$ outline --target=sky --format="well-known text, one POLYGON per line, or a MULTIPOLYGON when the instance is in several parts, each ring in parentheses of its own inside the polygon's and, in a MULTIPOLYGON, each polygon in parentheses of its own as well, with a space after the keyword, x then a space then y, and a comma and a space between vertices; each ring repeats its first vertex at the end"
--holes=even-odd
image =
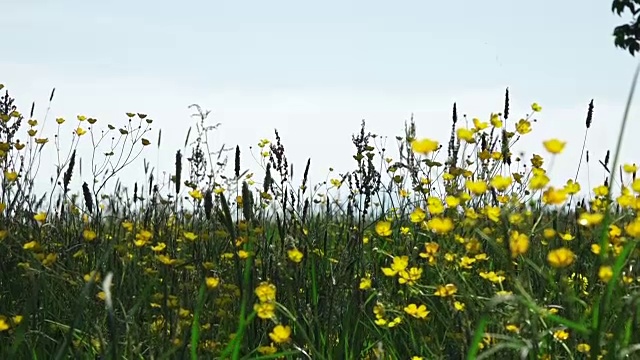
MULTIPOLYGON (((607 150, 614 148, 636 60, 613 45, 612 28, 629 19, 612 14, 610 1, 546 0, 524 2, 501 0, 479 1, 335 1, 311 2, 289 1, 150 1, 0 0, 3 16, 3 53, 0 57, 0 82, 6 85, 23 113, 28 113, 32 101, 36 101, 36 119, 43 120, 52 87, 57 89, 43 134, 56 132, 53 119, 60 116, 69 120, 61 129, 62 138, 70 140, 76 114, 97 118, 97 125, 125 125, 127 112, 142 112, 154 119, 151 141, 156 142, 158 129, 162 129, 162 148, 148 147, 143 154, 158 170, 172 172, 175 152, 183 148, 188 129, 196 123, 188 106, 195 103, 211 110, 210 123, 222 123, 211 139, 215 147, 240 145, 244 167, 263 175, 249 151, 262 138, 274 139, 273 130, 278 129, 290 160, 299 175, 310 156, 312 182, 324 181, 331 166, 339 173, 353 169, 351 134, 358 132, 363 118, 371 132, 387 137, 390 149, 413 113, 419 136, 448 142, 452 104, 456 102, 460 113, 488 121, 490 113, 502 111, 505 88, 510 88, 512 120, 527 116, 534 101, 543 106, 531 134, 523 138, 516 149, 545 155, 541 142, 552 137, 567 141, 567 151, 557 156, 549 173, 558 186, 575 176, 583 138, 588 101, 594 99, 595 113, 587 144, 592 160, 588 170, 584 165, 578 180, 593 186, 603 181, 604 172, 594 159, 602 159, 607 150)), ((637 96, 625 137, 621 162, 640 163, 640 142, 635 139, 640 130, 637 96)), ((143 178, 142 160, 122 172, 125 182, 143 178)), ((57 160, 54 146, 46 149, 41 170, 45 175, 57 160)), ((91 146, 82 140, 79 148, 87 165, 91 146)))

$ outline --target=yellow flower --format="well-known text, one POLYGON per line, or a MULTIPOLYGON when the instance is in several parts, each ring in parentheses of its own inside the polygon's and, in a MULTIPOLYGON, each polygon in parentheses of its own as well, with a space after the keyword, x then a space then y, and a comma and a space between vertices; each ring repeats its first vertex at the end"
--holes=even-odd
POLYGON ((410 267, 409 271, 403 270, 399 272, 399 276, 398 280, 400 284, 414 285, 416 281, 420 279, 422 273, 422 269, 414 267, 410 267))
POLYGON ((55 120, 58 125, 59 123, 59 125, 65 122, 65 119, 63 118, 56 118, 56 120, 55 120))
POLYGON ((624 172, 632 174, 633 173, 637 172, 638 168, 638 167, 635 163, 633 164, 624 164, 623 167, 624 172))
POLYGON ((151 249, 152 250, 156 252, 160 252, 167 248, 167 244, 163 243, 159 243, 155 246, 152 246, 151 249))
POLYGON ((448 207, 451 208, 455 208, 460 204, 461 200, 457 197, 449 195, 447 197, 446 195, 445 201, 448 207))
POLYGON ((0 332, 2 332, 8 330, 10 328, 9 324, 5 319, 0 317, 0 332))
POLYGON ((270 319, 276 316, 275 315, 276 306, 274 302, 265 302, 263 303, 258 303, 254 305, 254 309, 256 312, 258 317, 262 319, 270 319))
POLYGON ((531 124, 529 121, 522 119, 520 119, 516 125, 516 131, 522 135, 527 134, 527 133, 531 132, 531 124))
POLYGON ((82 129, 84 128, 78 127, 75 131, 75 132, 78 136, 82 136, 82 135, 86 134, 86 130, 82 129))
POLYGON ((197 189, 193 189, 192 191, 189 191, 189 195, 194 199, 197 200, 201 200, 203 197, 202 193, 197 189))
POLYGON ((625 227, 625 230, 627 234, 635 238, 636 238, 640 237, 640 218, 636 217, 633 221, 629 222, 625 227))
POLYGON ((18 174, 16 172, 10 171, 12 172, 6 171, 4 172, 5 178, 8 182, 12 182, 16 180, 18 178, 18 174))
POLYGON ((566 201, 567 197, 567 193, 563 190, 557 190, 553 187, 549 187, 543 194, 542 199, 543 203, 550 205, 560 205, 566 201))
POLYGON ((427 198, 427 207, 429 211, 432 215, 436 215, 440 214, 444 212, 444 205, 440 199, 436 197, 431 196, 427 198))
POLYGON ((608 195, 609 194, 609 190, 607 186, 603 185, 602 185, 595 187, 593 190, 594 194, 597 196, 603 197, 608 195))
POLYGON ((443 218, 439 217, 434 217, 427 222, 427 228, 434 232, 438 234, 445 234, 453 230, 454 226, 453 221, 447 217, 443 218))
POLYGON ((572 180, 568 180, 564 188, 564 191, 571 195, 576 194, 580 191, 581 187, 580 187, 579 183, 577 183, 572 180))
POLYGON ((188 309, 180 308, 178 311, 178 313, 179 317, 184 318, 188 318, 190 314, 190 311, 188 309))
POLYGON ((199 236, 192 232, 183 232, 183 235, 186 240, 194 242, 192 241, 194 241, 198 238, 198 237, 199 236))
POLYGON ((517 231, 513 231, 510 236, 509 245, 512 257, 514 258, 518 256, 526 253, 529 247, 529 238, 526 234, 521 234, 517 231))
POLYGON ((521 224, 524 220, 524 218, 522 214, 520 213, 513 213, 509 215, 509 223, 514 224, 512 225, 517 225, 521 224))
POLYGON ((548 240, 549 240, 555 237, 556 233, 556 231, 552 228, 545 228, 543 231, 543 237, 548 240))
POLYGON ((551 140, 544 141, 543 144, 546 150, 551 153, 554 154, 558 154, 562 152, 566 144, 566 142, 558 140, 559 139, 549 139, 551 140))
POLYGON ((143 230, 137 233, 135 238, 134 243, 137 247, 141 247, 144 246, 152 239, 153 235, 154 234, 147 230, 143 230))
POLYGON ((90 273, 84 275, 83 280, 88 283, 89 282, 93 279, 94 282, 99 282, 101 277, 100 278, 100 274, 95 271, 91 271, 90 273))
POLYGON ((420 140, 413 140, 411 143, 412 150, 417 153, 427 155, 432 152, 437 150, 439 146, 438 141, 432 140, 427 138, 420 140))
POLYGON ((158 260, 165 265, 170 265, 168 266, 174 265, 177 261, 176 259, 172 259, 168 256, 162 254, 157 256, 156 255, 157 260, 158 260))
POLYGON ((512 178, 508 176, 504 176, 498 175, 493 177, 490 183, 492 187, 499 191, 504 191, 510 186, 512 182, 512 178))
POLYGON ((580 225, 587 226, 597 225, 601 223, 605 216, 601 213, 583 213, 581 214, 580 214, 578 222, 580 225))
POLYGON ((122 222, 122 226, 127 232, 131 232, 133 229, 133 222, 127 221, 126 220, 122 222))
POLYGON ((414 210, 410 215, 410 221, 413 223, 421 223, 426 217, 426 213, 420 208, 418 207, 414 209, 414 210))
POLYGON ((398 317, 395 318, 387 324, 388 328, 392 328, 396 326, 402 322, 402 318, 398 316, 398 317))
POLYGON ((36 251, 41 248, 40 247, 39 243, 36 241, 32 241, 28 242, 23 245, 23 249, 28 250, 34 250, 36 251))
POLYGON ((359 285, 359 289, 362 290, 366 290, 370 289, 372 285, 372 281, 370 277, 366 276, 368 277, 361 278, 360 284, 359 285))
POLYGON ((49 266, 55 263, 57 259, 57 254, 53 253, 48 253, 41 261, 42 265, 45 266, 49 266))
POLYGON ((41 212, 37 214, 32 217, 37 221, 41 223, 45 221, 47 217, 47 214, 43 212, 41 212))
POLYGON ((626 186, 623 186, 621 190, 621 194, 616 200, 617 203, 624 208, 635 208, 636 206, 636 198, 626 186))
POLYGON ((48 138, 36 138, 35 140, 36 144, 40 144, 41 145, 45 144, 49 141, 48 138))
POLYGON ((284 343, 289 341, 291 333, 291 329, 289 326, 277 325, 273 328, 273 329, 271 333, 269 333, 269 338, 276 343, 284 343))
POLYGON ((613 276, 613 270, 611 266, 606 266, 602 265, 599 269, 598 275, 601 281, 605 283, 609 282, 613 276))
POLYGON ((447 284, 445 285, 438 286, 438 287, 434 294, 437 296, 442 297, 446 297, 455 295, 457 292, 457 287, 453 284, 447 284))
POLYGON ((454 309, 461 312, 465 310, 466 305, 463 303, 459 301, 455 301, 454 304, 454 309))
POLYGON ((408 265, 409 260, 407 256, 394 256, 392 264, 390 268, 382 268, 383 273, 387 276, 393 276, 397 274, 399 272, 405 270, 408 265))
POLYGON ((468 129, 464 128, 461 128, 456 131, 458 139, 462 140, 468 143, 473 143, 475 142, 473 130, 468 129))
POLYGON ((505 327, 506 330, 513 333, 519 333, 520 331, 520 329, 518 325, 510 323, 511 324, 507 324, 505 327))
POLYGON ((219 284, 220 283, 220 279, 216 277, 206 277, 205 280, 206 285, 208 289, 212 289, 216 288, 219 284))
POLYGON ((411 316, 412 316, 419 319, 425 319, 429 313, 425 305, 421 305, 419 306, 413 303, 410 304, 404 308, 404 311, 411 316))
POLYGON ((531 106, 531 109, 535 112, 539 112, 543 109, 542 108, 538 103, 534 102, 531 106))
POLYGON ((547 258, 548 261, 551 266, 557 268, 562 268, 570 266, 574 262, 575 258, 575 255, 570 249, 563 247, 556 249, 549 252, 547 258))
POLYGON ((481 272, 483 271, 479 272, 480 277, 494 283, 501 283, 507 278, 503 275, 501 275, 493 271, 487 272, 481 272))
POLYGON ((429 264, 433 265, 434 264, 436 263, 436 257, 435 257, 439 249, 439 244, 434 242, 428 242, 430 243, 425 243, 425 252, 420 253, 419 256, 428 260, 429 264))
POLYGON ((490 119, 491 124, 496 128, 501 128, 503 125, 503 123, 498 114, 492 113, 490 119))
POLYGON ((296 263, 300 263, 302 260, 304 255, 303 254, 303 253, 296 248, 294 248, 289 250, 288 251, 288 258, 292 261, 296 263))
POLYGON ((532 190, 538 190, 543 188, 548 184, 550 180, 546 173, 538 173, 531 178, 529 184, 529 188, 532 190))
POLYGON ((484 209, 486 214, 487 218, 494 222, 498 222, 500 219, 500 215, 501 211, 499 207, 495 206, 489 206, 484 209))
POLYGON ((569 233, 559 233, 561 239, 566 241, 570 241, 576 238, 575 237, 575 236, 569 233))
POLYGON ((83 232, 83 236, 84 240, 90 242, 94 240, 97 236, 97 234, 93 231, 89 229, 85 229, 83 232))
POLYGON ((255 288, 255 293, 261 302, 264 302, 275 301, 276 295, 276 289, 275 285, 272 284, 267 282, 263 282, 259 284, 259 286, 255 288))
POLYGON ((276 353, 277 352, 277 348, 275 346, 271 345, 269 346, 262 346, 258 347, 257 351, 261 354, 264 355, 271 355, 276 353))
POLYGON ((576 350, 581 353, 589 353, 591 349, 591 345, 585 343, 581 343, 576 346, 576 350))
POLYGON ((554 332, 553 336, 556 340, 563 341, 569 338, 569 333, 565 330, 558 330, 554 332))
POLYGON ((375 226, 375 230, 378 235, 382 237, 387 237, 391 235, 392 233, 391 223, 387 221, 379 221, 375 226))
POLYGON ((475 195, 479 195, 484 194, 487 190, 487 183, 481 180, 477 181, 475 181, 467 180, 465 183, 465 187, 475 195))
POLYGON ((474 126, 477 131, 481 131, 487 128, 490 125, 486 122, 482 122, 477 118, 473 118, 472 120, 474 124, 474 126))

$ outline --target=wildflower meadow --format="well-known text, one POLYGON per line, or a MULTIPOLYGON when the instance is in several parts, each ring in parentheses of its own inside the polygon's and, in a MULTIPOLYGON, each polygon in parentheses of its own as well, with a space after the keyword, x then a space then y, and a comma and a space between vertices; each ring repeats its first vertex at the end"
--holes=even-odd
MULTIPOLYGON (((601 359, 640 358, 638 243, 640 236, 640 180, 635 159, 618 159, 616 147, 602 159, 590 159, 585 145, 574 170, 589 168, 599 175, 589 188, 574 179, 551 179, 547 167, 569 146, 559 134, 548 134, 541 153, 520 157, 519 140, 535 130, 535 120, 544 114, 543 104, 532 103, 527 114, 511 114, 508 88, 501 109, 465 118, 453 104, 450 134, 427 134, 411 119, 394 139, 398 155, 395 159, 363 122, 353 135, 352 170, 338 174, 330 172, 325 182, 311 183, 308 176, 313 160, 293 166, 287 159, 286 142, 276 130, 272 138, 255 139, 256 147, 223 149, 208 139, 212 131, 206 111, 196 107, 200 116, 186 137, 187 151, 176 151, 174 164, 156 164, 171 173, 167 179, 157 177, 144 150, 162 146, 162 133, 148 114, 123 112, 122 120, 102 120, 83 115, 68 119, 16 108, 8 90, 4 88, 0 103, 0 159, 3 167, 0 206, 0 351, 2 359, 298 359, 601 359), (146 181, 129 183, 121 171, 134 165, 145 171, 146 181), (55 174, 39 174, 43 154, 56 154, 55 174), (49 191, 38 191, 36 180, 51 177, 49 191), (55 134, 41 133, 45 121, 55 125, 55 134), (78 151, 79 144, 90 144, 93 152, 78 151), (300 166, 301 181, 290 180, 300 166), (250 162, 262 171, 247 171, 250 162)), ((585 140, 596 115, 594 101, 586 105, 585 140)))

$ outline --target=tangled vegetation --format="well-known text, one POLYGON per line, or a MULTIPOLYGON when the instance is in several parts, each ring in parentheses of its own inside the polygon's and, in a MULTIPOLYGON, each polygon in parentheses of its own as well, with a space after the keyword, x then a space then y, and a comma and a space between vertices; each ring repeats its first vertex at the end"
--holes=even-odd
MULTIPOLYGON (((298 359, 476 359, 500 357, 531 359, 596 359, 631 357, 639 348, 637 242, 640 235, 640 181, 635 163, 618 166, 616 156, 598 161, 608 180, 588 190, 575 179, 550 180, 545 166, 563 151, 566 143, 556 138, 544 141, 545 154, 518 157, 517 140, 533 131, 542 106, 534 103, 527 117, 512 119, 506 90, 503 109, 483 119, 459 117, 455 103, 448 144, 420 136, 413 120, 406 124, 404 134, 395 138, 399 156, 392 160, 382 138, 367 131, 364 123, 352 138, 354 170, 330 177, 323 183, 309 184, 310 159, 298 184, 294 182, 282 139, 260 140, 254 156, 264 173, 248 173, 240 148, 212 151, 207 135, 217 127, 208 125, 207 112, 197 108, 196 140, 189 144, 187 158, 178 150, 170 178, 160 180, 145 160, 146 183, 122 184, 117 175, 152 146, 152 120, 144 114, 127 113, 124 127, 104 126, 102 120, 79 115, 74 121, 56 118, 57 134, 51 139, 40 134, 41 122, 18 111, 7 91, 0 101, 0 153, 3 171, 0 210, 0 350, 4 359, 38 358, 145 359, 169 358, 298 359), (42 153, 54 151, 59 155, 50 193, 36 194, 34 188, 42 153), (75 189, 72 182, 82 161, 90 163, 90 181, 75 189), (74 131, 69 149, 62 150, 60 135, 74 131), (83 141, 92 143, 93 152, 80 155, 76 147, 83 141), (233 154, 233 169, 227 170, 227 155, 233 154), (104 193, 114 181, 112 194, 104 193)), ((586 118, 585 141, 593 118, 593 101, 586 118)), ((578 168, 592 165, 584 147, 578 168)))

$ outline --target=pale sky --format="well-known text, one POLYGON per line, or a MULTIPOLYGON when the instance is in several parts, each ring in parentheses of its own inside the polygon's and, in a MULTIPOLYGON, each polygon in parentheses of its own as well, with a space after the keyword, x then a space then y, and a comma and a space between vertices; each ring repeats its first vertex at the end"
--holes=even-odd
MULTIPOLYGON (((211 123, 222 122, 212 141, 242 148, 244 166, 256 167, 247 150, 262 138, 272 139, 276 127, 299 176, 309 156, 312 160, 312 182, 324 180, 331 165, 339 172, 353 169, 351 136, 365 119, 371 132, 389 136, 389 148, 393 148, 393 137, 402 134, 404 123, 414 113, 419 136, 448 142, 452 103, 457 102, 460 113, 488 121, 490 113, 502 111, 504 88, 509 87, 512 95, 511 120, 526 116, 534 100, 543 106, 532 134, 524 138, 517 149, 544 154, 541 142, 554 136, 568 142, 566 152, 559 156, 551 170, 553 182, 560 185, 576 174, 588 102, 594 98, 595 117, 587 145, 592 157, 590 176, 592 186, 603 180, 603 169, 597 164, 608 148, 613 149, 636 61, 627 53, 613 47, 612 28, 624 21, 610 12, 611 1, 543 0, 534 2, 508 1, 328 1, 318 2, 282 1, 110 1, 106 2, 23 0, 0 0, 3 13, 3 54, 0 58, 0 79, 17 99, 22 112, 28 114, 32 100, 38 104, 35 118, 42 120, 51 88, 57 88, 48 124, 57 116, 72 120, 78 113, 99 119, 99 124, 123 125, 126 121, 125 112, 142 112, 155 119, 153 143, 159 127, 164 130, 160 153, 149 147, 145 153, 148 160, 162 171, 172 172, 175 152, 183 146, 188 127, 195 122, 188 107, 192 102, 212 110, 211 123)), ((640 131, 638 98, 627 131, 622 162, 640 162, 640 143, 634 138, 640 131)), ((122 174, 129 180, 142 178, 142 160, 122 174)), ((51 145, 46 166, 56 157, 51 145)), ((70 134, 74 125, 69 121, 64 129, 70 134)), ((579 177, 586 187, 587 171, 579 177)), ((48 125, 45 134, 54 134, 48 125)))

